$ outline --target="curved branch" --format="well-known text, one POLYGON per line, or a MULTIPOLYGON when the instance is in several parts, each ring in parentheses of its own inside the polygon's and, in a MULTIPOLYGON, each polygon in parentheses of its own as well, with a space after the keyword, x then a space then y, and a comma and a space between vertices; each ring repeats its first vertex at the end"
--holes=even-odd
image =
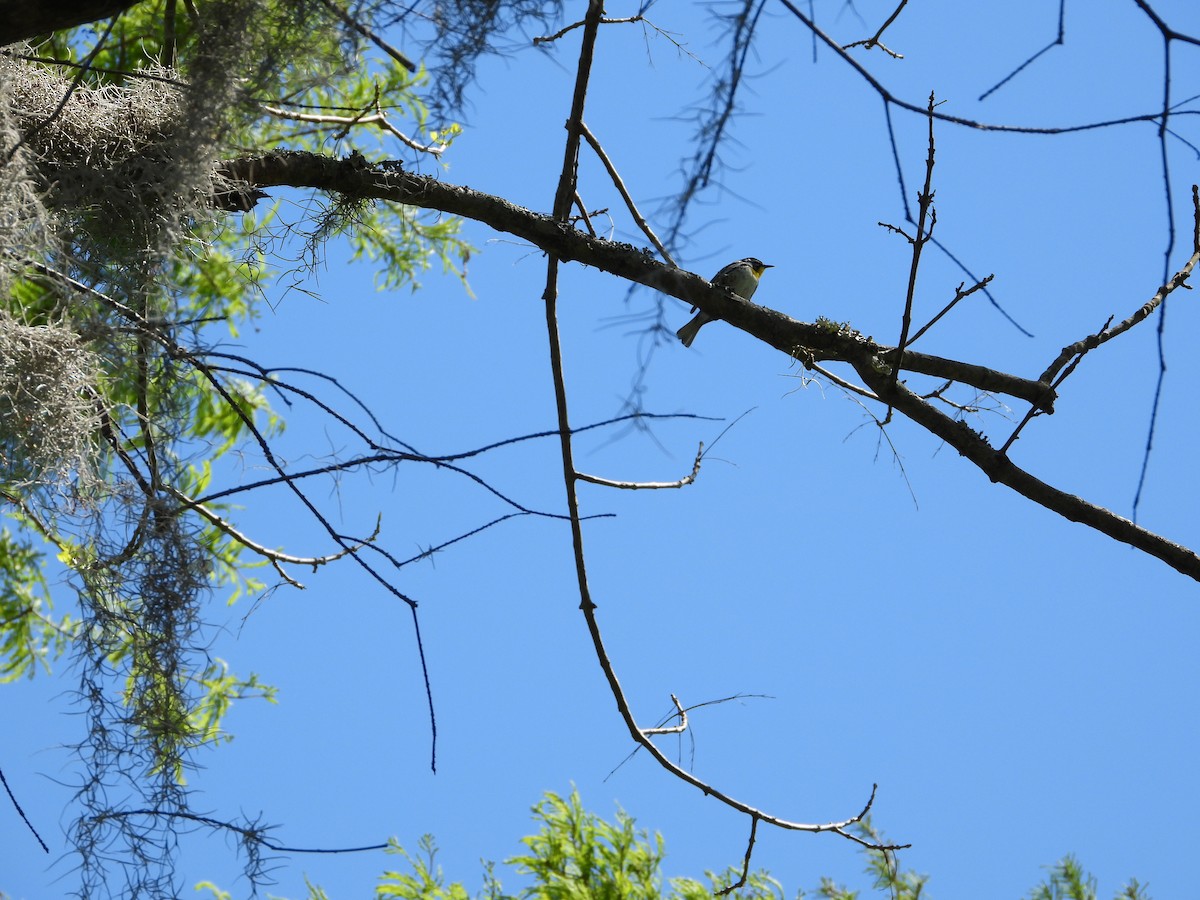
MULTIPOLYGON (((563 475, 572 536, 572 544, 581 609, 600 665, 631 739, 646 750, 670 773, 732 809, 750 816, 756 824, 760 820, 784 829, 811 832, 832 831, 854 839, 845 829, 865 817, 875 796, 874 785, 868 803, 858 815, 842 822, 820 824, 789 821, 763 812, 715 788, 689 771, 670 761, 639 726, 605 648, 589 586, 577 486, 580 477, 574 462, 568 403, 557 317, 557 278, 561 260, 573 257, 549 253, 546 287, 543 296, 546 306, 546 322, 561 448, 563 475)), ((603 8, 602 0, 589 0, 571 114, 567 124, 568 132, 564 163, 556 191, 553 224, 564 234, 578 234, 565 225, 571 207, 584 104, 595 38, 603 8)))
POLYGON ((285 573, 280 567, 285 563, 312 567, 314 571, 321 566, 334 562, 358 550, 377 539, 381 528, 381 520, 377 519, 375 529, 370 537, 358 541, 336 553, 317 557, 301 557, 274 550, 256 542, 203 503, 164 483, 162 490, 179 501, 182 506, 195 511, 223 533, 252 552, 272 562, 288 582, 298 587, 304 587, 285 573))
POLYGON ((232 412, 241 420, 252 440, 259 448, 268 465, 321 527, 371 579, 409 607, 412 620, 429 713, 431 736, 431 770, 436 771, 437 725, 430 677, 417 612, 417 601, 403 593, 364 559, 357 541, 343 537, 285 468, 266 437, 254 421, 253 415, 245 410, 218 376, 218 371, 195 353, 177 343, 138 312, 115 298, 37 263, 33 268, 51 277, 59 278, 65 284, 94 298, 124 318, 137 333, 158 345, 170 358, 185 362, 210 385, 232 412))
POLYGON ((285 846, 268 840, 266 836, 268 829, 261 826, 243 826, 202 815, 185 811, 175 811, 160 809, 130 809, 112 811, 93 817, 93 821, 98 822, 109 820, 125 820, 137 817, 179 819, 204 825, 215 830, 225 830, 236 834, 244 841, 260 845, 276 852, 315 854, 337 854, 371 852, 387 849, 391 844, 387 843, 350 847, 313 848, 285 846))
POLYGON ((1016 466, 981 436, 927 404, 901 384, 891 384, 892 367, 967 384, 986 392, 1006 394, 1052 413, 1056 397, 1052 385, 974 364, 879 345, 847 326, 821 319, 814 324, 799 322, 778 311, 754 304, 713 286, 698 275, 660 263, 646 250, 584 234, 548 216, 525 209, 496 196, 403 171, 397 164, 368 165, 360 156, 339 160, 308 153, 284 152, 230 160, 220 165, 223 174, 260 186, 287 185, 336 191, 357 197, 389 200, 466 217, 526 240, 562 261, 576 261, 673 296, 723 320, 784 353, 806 362, 839 361, 850 364, 876 396, 949 443, 993 480, 1004 484, 1044 507, 1152 555, 1189 577, 1200 580, 1200 556, 1109 511, 1048 485, 1016 466))
MULTIPOLYGON (((1066 126, 1036 126, 995 124, 939 112, 933 114, 936 120, 979 130, 1036 135, 1054 135, 1067 134, 1141 122, 1161 123, 1163 116, 1162 111, 1066 126)), ((879 95, 885 102, 914 113, 926 115, 926 110, 922 105, 901 99, 894 94, 847 51, 822 30, 790 0, 780 0, 781 4, 789 10, 819 40, 856 71, 879 95)), ((1172 32, 1170 38, 1190 41, 1195 40, 1172 32)))

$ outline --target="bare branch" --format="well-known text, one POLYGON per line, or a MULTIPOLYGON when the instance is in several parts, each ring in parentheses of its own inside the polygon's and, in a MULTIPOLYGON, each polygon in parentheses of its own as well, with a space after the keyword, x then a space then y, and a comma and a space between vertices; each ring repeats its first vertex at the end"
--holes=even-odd
MULTIPOLYGON (((900 337, 897 346, 897 354, 902 354, 907 344, 921 254, 925 244, 931 239, 933 230, 936 225, 936 211, 932 206, 934 195, 932 187, 932 177, 935 161, 934 113, 936 108, 935 97, 931 91, 928 101, 928 151, 926 163, 926 176, 923 190, 918 195, 918 217, 915 234, 910 240, 912 252, 900 337)), ((884 419, 884 425, 891 419, 891 411, 890 407, 884 419)), ((899 378, 900 368, 893 371, 893 378, 899 378)))
MULTIPOLYGON (((728 322, 790 355, 799 347, 806 348, 817 359, 849 360, 869 346, 870 352, 887 354, 895 351, 868 341, 855 331, 826 322, 809 325, 772 310, 745 301, 711 284, 699 275, 658 263, 647 251, 583 234, 544 215, 516 206, 507 200, 426 176, 405 172, 397 162, 372 166, 303 152, 278 152, 226 161, 219 168, 224 176, 262 187, 285 185, 335 191, 355 197, 390 200, 470 218, 526 240, 562 260, 573 260, 668 294, 728 322)), ((906 350, 900 366, 907 370, 963 382, 984 391, 1004 393, 1049 410, 1055 400, 1047 385, 980 366, 906 350)))
MULTIPOLYGON (((194 353, 175 342, 166 333, 129 306, 68 276, 38 264, 37 270, 91 296, 124 318, 137 332, 160 346, 170 358, 188 363, 208 382, 232 412, 239 418, 269 466, 313 518, 337 544, 347 551, 350 558, 387 592, 408 605, 411 614, 428 708, 431 733, 431 770, 436 771, 437 726, 430 679, 417 613, 417 603, 380 574, 364 559, 352 541, 343 538, 312 500, 301 488, 294 477, 290 476, 253 418, 233 396, 214 368, 194 353)), ((348 161, 361 168, 359 160, 353 157, 348 161)))
POLYGON ((981 102, 1006 84, 1022 71, 1043 55, 1048 52, 1056 46, 1064 45, 1065 39, 1065 8, 1066 0, 1059 0, 1058 23, 1056 38, 1039 50, 1034 53, 998 82, 981 94, 978 99, 981 102))
MULTIPOLYGON (((574 22, 551 35, 534 37, 532 41, 534 46, 554 42, 576 29, 585 26, 587 19, 574 22)), ((627 24, 645 21, 644 16, 638 15, 632 17, 618 18, 603 18, 599 19, 599 24, 627 24)))
POLYGON ((0 780, 12 804, 25 824, 27 828, 33 835, 44 852, 48 854, 50 851, 47 845, 31 822, 10 788, 2 769, 0 769, 0 780))
POLYGON ((889 49, 880 40, 884 32, 894 22, 909 0, 900 0, 900 2, 888 18, 871 38, 864 40, 853 42, 844 46, 844 51, 862 45, 867 51, 877 46, 893 58, 902 59, 903 55, 889 49))
POLYGON ((1200 260, 1200 187, 1193 185, 1193 199, 1195 214, 1193 254, 1166 284, 1162 285, 1150 299, 1137 310, 1111 330, 1107 328, 1063 348, 1059 355, 1044 371, 1039 380, 1049 383, 1068 361, 1074 357, 1078 357, 1126 332, 1147 318, 1162 305, 1170 294, 1180 287, 1191 288, 1186 283, 1200 260))
POLYGON ((369 852, 387 849, 391 845, 387 843, 362 846, 335 848, 309 848, 295 847, 278 844, 267 839, 265 827, 241 826, 199 814, 176 810, 152 809, 132 809, 128 810, 113 810, 93 818, 98 822, 111 819, 119 820, 137 817, 181 819, 205 825, 213 829, 230 831, 240 836, 243 840, 258 844, 276 852, 316 854, 335 854, 369 852))
POLYGON ((446 144, 426 145, 414 140, 393 126, 384 112, 377 107, 376 113, 371 115, 362 114, 350 117, 321 114, 312 114, 296 113, 271 106, 263 106, 264 110, 271 115, 281 119, 311 124, 330 125, 338 125, 348 129, 355 126, 374 125, 390 134, 410 149, 435 156, 440 156, 446 149, 446 144))
POLYGON ((816 372, 828 380, 833 384, 851 393, 856 394, 868 400, 875 401, 880 400, 874 393, 854 383, 842 378, 825 368, 811 361, 805 361, 806 367, 816 372))
MULTIPOLYGON (((579 476, 574 463, 568 403, 557 318, 557 276, 560 260, 558 253, 550 252, 548 261, 546 287, 542 296, 546 306, 546 322, 561 448, 564 486, 571 525, 572 543, 580 605, 598 660, 631 738, 643 747, 669 772, 732 808, 786 829, 816 832, 839 831, 862 816, 839 823, 813 824, 794 822, 766 814, 720 791, 669 760, 638 725, 605 649, 589 585, 577 488, 579 476)), ((594 46, 603 8, 603 0, 590 0, 579 59, 563 166, 555 196, 553 222, 564 232, 574 193, 579 138, 594 46)), ((706 285, 710 290, 724 292, 706 285)))
POLYGON ((581 122, 580 126, 582 134, 602 162, 626 204, 635 222, 639 228, 651 241, 666 262, 674 266, 678 265, 646 221, 635 204, 617 170, 605 152, 602 146, 585 124, 581 122))
MULTIPOLYGON (((1160 110, 1148 113, 1065 126, 1042 126, 1006 125, 986 122, 939 112, 933 114, 937 120, 978 130, 1043 135, 1059 135, 1111 127, 1139 122, 1159 122, 1163 116, 1160 110)), ((880 96, 886 103, 917 114, 926 115, 927 111, 922 105, 900 99, 826 33, 791 0, 780 0, 781 4, 810 30, 816 38, 855 70, 880 96)))
POLYGON ((748 843, 744 856, 743 867, 739 880, 716 892, 718 896, 726 896, 745 885, 748 877, 750 863, 756 839, 757 827, 759 820, 757 816, 752 815, 748 843))
POLYGON ((1153 556, 1188 577, 1200 581, 1200 556, 1188 548, 1155 534, 1112 512, 1045 483, 1017 466, 1004 454, 992 447, 984 437, 938 410, 911 391, 903 383, 894 383, 888 374, 881 373, 869 359, 865 358, 854 366, 860 377, 888 403, 956 449, 962 456, 982 470, 994 482, 1003 484, 1035 503, 1070 520, 1082 523, 1112 538, 1153 556))
POLYGON ((597 236, 597 232, 591 220, 591 217, 580 194, 576 191, 574 195, 574 202, 575 206, 579 211, 578 219, 583 222, 589 234, 593 236, 597 236))
POLYGON ((580 480, 590 483, 613 488, 636 490, 641 489, 662 489, 681 488, 694 482, 699 472, 703 455, 703 443, 701 442, 690 474, 678 480, 671 482, 640 482, 618 481, 601 478, 576 471, 576 477, 580 480))
POLYGON ((679 724, 674 726, 649 728, 642 729, 641 732, 644 736, 648 737, 656 735, 677 734, 684 733, 688 727, 688 722, 687 711, 681 704, 676 695, 672 693, 671 699, 676 708, 677 714, 679 718, 679 724))
POLYGON ((1134 0, 1135 4, 1140 8, 1159 30, 1165 40, 1178 40, 1182 42, 1200 46, 1200 37, 1191 36, 1177 31, 1169 26, 1165 21, 1150 5, 1146 0, 1134 0))
POLYGON ((348 26, 373 43, 395 61, 410 72, 417 73, 417 65, 401 52, 380 38, 375 32, 364 25, 331 0, 320 0, 325 6, 348 26))
MULTIPOLYGON (((278 567, 285 563, 312 567, 314 571, 319 567, 343 558, 377 539, 381 529, 381 519, 377 519, 375 529, 369 537, 358 541, 337 553, 319 557, 299 557, 268 548, 252 540, 229 522, 200 502, 167 485, 162 485, 163 489, 186 507, 195 511, 224 533, 256 554, 269 560, 278 567)), ((295 586, 302 588, 304 586, 285 575, 287 581, 295 586)))
POLYGON ((909 340, 909 345, 914 343, 962 300, 974 293, 987 287, 994 279, 994 274, 990 274, 985 278, 977 282, 970 288, 964 291, 963 286, 965 282, 959 284, 953 299, 927 323, 919 329, 909 340))

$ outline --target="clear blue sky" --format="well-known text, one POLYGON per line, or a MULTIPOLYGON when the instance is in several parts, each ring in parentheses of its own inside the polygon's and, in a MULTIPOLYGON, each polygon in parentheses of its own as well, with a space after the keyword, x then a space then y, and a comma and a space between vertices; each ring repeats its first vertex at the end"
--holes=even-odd
MULTIPOLYGON (((582 486, 585 513, 616 513, 586 526, 592 584, 610 653, 636 712, 647 726, 669 711, 672 691, 689 705, 740 693, 771 695, 697 710, 690 741, 662 740, 704 779, 791 820, 825 821, 854 815, 878 781, 874 820, 894 840, 913 843, 901 864, 930 874, 933 897, 1023 897, 1050 864, 1072 851, 1098 878, 1102 898, 1136 875, 1157 899, 1189 896, 1200 829, 1194 821, 1200 587, 1156 561, 1023 501, 904 420, 887 429, 900 462, 856 401, 730 327, 714 324, 687 350, 672 343, 656 349, 644 402, 649 411, 719 417, 656 423, 651 434, 602 432, 579 440, 579 467, 618 480, 671 480, 689 472, 698 441, 708 444, 738 415, 688 490, 632 493, 582 486)), ((193 806, 218 817, 263 816, 281 844, 330 848, 436 835, 448 875, 477 888, 482 860, 514 855, 542 791, 579 789, 588 807, 609 817, 618 805, 666 838, 669 876, 740 864, 749 823, 666 775, 642 754, 605 779, 631 750, 578 613, 567 528, 559 521, 515 519, 396 575, 399 588, 418 599, 438 715, 438 774, 429 773, 430 734, 408 610, 346 565, 294 573, 308 589, 280 588, 255 604, 213 605, 214 653, 280 687, 280 705, 242 704, 228 718, 235 742, 200 757, 193 806)), ((1146 123, 1055 137, 994 134, 937 126, 937 236, 979 275, 995 273, 994 296, 1034 337, 1021 335, 977 295, 922 340, 918 348, 1035 378, 1063 346, 1138 308, 1161 282, 1167 227, 1156 128, 1146 123)), ((774 264, 755 299, 808 322, 825 315, 890 344, 898 337, 910 250, 876 223, 903 221, 881 100, 857 75, 812 39, 781 5, 769 2, 721 183, 692 214, 694 237, 679 261, 707 277, 728 260, 752 254, 774 264)), ((473 224, 472 300, 453 279, 429 272, 419 292, 375 293, 372 271, 332 244, 310 295, 279 290, 240 344, 265 364, 317 367, 356 392, 396 435, 428 453, 454 452, 555 426, 542 308, 542 255, 473 224)), ((1057 3, 920 3, 905 10, 884 39, 904 60, 858 51, 858 57, 901 98, 921 104, 933 89, 946 113, 998 123, 1057 127, 1156 111, 1162 103, 1162 39, 1132 1, 1069 6, 1065 40, 982 104, 977 97, 1055 36, 1057 3)), ((700 60, 635 24, 602 30, 586 117, 646 212, 676 187, 679 160, 691 152, 687 112, 724 53, 698 4, 658 3, 649 15, 700 60)), ((1065 386, 1055 415, 1032 423, 1012 452, 1016 461, 1052 484, 1129 515, 1158 364, 1152 323, 1091 354, 1065 386)), ((526 48, 483 67, 468 124, 441 177, 547 211, 554 196, 579 32, 544 55, 526 48)), ((403 558, 504 514, 504 505, 463 479, 415 466, 320 488, 314 495, 348 532, 368 534, 383 513, 382 545, 403 558)), ((597 271, 566 267, 560 312, 575 425, 617 415, 644 348, 629 317, 654 303, 597 271)), ((3 769, 35 825, 61 855, 73 761, 59 745, 79 738, 69 673, 7 688, 3 769)), ((1140 522, 1197 548, 1195 300, 1180 292, 1164 338, 1169 368, 1140 522)), ((844 839, 760 830, 754 859, 794 893, 828 875, 860 885, 861 858, 844 839)), ((493 452, 472 469, 532 508, 562 511, 557 445, 547 440, 493 452)), ((305 874, 336 898, 365 897, 390 859, 378 854, 283 859, 273 894, 301 898, 305 874)), ((0 891, 30 900, 67 894, 71 864, 40 856, 14 815, 7 815, 0 891)), ((300 555, 331 551, 283 494, 257 499, 239 521, 260 540, 300 555)), ((354 449, 349 437, 299 408, 281 445, 296 465, 354 449)), ((229 839, 202 835, 188 844, 184 871, 243 894, 229 839)), ((817 3, 818 19, 841 43, 868 37, 894 7, 885 3, 817 3)), ((1187 259, 1189 185, 1200 178, 1195 147, 1169 141, 1179 234, 1171 271, 1187 259)), ((931 248, 920 271, 916 319, 936 313, 966 276, 931 248)), ((608 181, 585 149, 579 190, 590 208, 610 207, 616 238, 641 244, 608 181)), ((895 112, 898 147, 911 196, 924 173, 925 121, 895 112)), ((1200 47, 1173 45, 1175 101, 1200 94, 1200 47)), ((1155 7, 1179 31, 1200 36, 1195 3, 1162 0, 1155 7)), ((971 420, 1002 441, 1023 408, 971 420)), ((1182 138, 1200 143, 1195 115, 1173 120, 1182 138)), ((612 1, 609 16, 627 15, 635 5, 612 1)), ((688 311, 669 300, 673 328, 688 311)))

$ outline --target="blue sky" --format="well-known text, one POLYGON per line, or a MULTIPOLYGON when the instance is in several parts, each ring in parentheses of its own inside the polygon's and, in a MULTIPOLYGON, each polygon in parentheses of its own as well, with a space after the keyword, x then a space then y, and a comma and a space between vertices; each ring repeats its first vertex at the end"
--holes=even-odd
MULTIPOLYGON (((671 692, 689 705, 741 693, 770 695, 697 710, 692 741, 661 740, 701 776, 742 799, 792 820, 825 821, 854 815, 878 782, 874 821, 893 839, 914 844, 901 863, 932 876, 931 897, 1022 897, 1064 853, 1076 853, 1109 897, 1135 876, 1158 898, 1188 896, 1199 829, 1193 820, 1200 590, 1163 564, 1029 504, 904 420, 888 426, 889 447, 856 401, 727 325, 712 324, 689 351, 670 342, 656 349, 643 402, 650 411, 715 417, 660 422, 650 434, 605 432, 579 439, 576 462, 588 473, 626 480, 672 480, 689 472, 697 443, 721 437, 695 484, 683 491, 619 492, 582 485, 584 512, 616 514, 586 526, 591 585, 610 654, 637 714, 647 726, 669 711, 671 692)), ((281 587, 254 604, 213 605, 214 653, 280 687, 280 705, 242 704, 227 720, 236 740, 199 758, 193 806, 218 817, 263 816, 285 845, 332 848, 436 835, 448 875, 477 887, 480 861, 515 854, 541 792, 579 789, 588 807, 609 817, 618 806, 666 837, 668 875, 695 875, 741 862, 749 824, 638 756, 605 779, 631 750, 578 613, 567 527, 527 516, 503 524, 395 576, 400 589, 418 600, 438 715, 438 774, 429 773, 430 733, 408 611, 349 565, 295 573, 307 589, 281 587)), ((979 275, 995 273, 994 298, 1033 335, 1021 335, 978 294, 922 339, 917 348, 1035 378, 1063 346, 1138 308, 1160 284, 1167 233, 1156 126, 1146 123, 1053 137, 995 134, 937 125, 937 236, 979 275)), ((903 211, 880 98, 827 50, 812 59, 810 35, 780 5, 769 3, 721 184, 694 212, 680 263, 708 277, 728 260, 751 254, 773 264, 754 299, 807 322, 824 315, 892 344, 899 332, 910 250, 877 222, 902 223, 903 211)), ((472 299, 453 278, 427 273, 418 292, 376 293, 372 271, 335 243, 308 294, 278 290, 239 345, 265 364, 317 367, 357 393, 396 435, 428 453, 455 452, 555 426, 542 306, 544 258, 513 240, 469 223, 472 299)), ((884 39, 904 60, 859 50, 857 57, 901 98, 922 104, 932 89, 947 113, 998 123, 1057 127, 1155 111, 1162 103, 1162 40, 1132 1, 1068 8, 1065 40, 981 104, 977 97, 1055 36, 1057 3, 919 4, 904 11, 884 39)), ((700 4, 657 4, 649 15, 699 59, 635 24, 602 29, 586 118, 647 214, 677 185, 679 160, 692 152, 686 113, 723 57, 700 4)), ((1089 355, 1061 392, 1056 414, 1026 428, 1012 457, 1045 481, 1128 516, 1137 481, 1158 362, 1152 322, 1089 355)), ((525 49, 483 67, 467 125, 440 176, 545 211, 553 201, 579 32, 544 54, 525 49)), ((594 270, 564 269, 560 310, 574 425, 618 415, 645 345, 631 320, 655 301, 594 270)), ((507 510, 466 480, 416 467, 321 486, 313 495, 346 531, 368 534, 382 512, 382 545, 402 557, 476 527, 507 510)), ((1169 371, 1139 521, 1156 532, 1197 548, 1195 303, 1182 291, 1171 304, 1165 342, 1169 371)), ((8 687, 4 774, 56 855, 63 853, 72 760, 59 746, 78 738, 68 674, 8 687)), ((794 893, 828 875, 860 885, 861 859, 846 840, 760 830, 754 859, 794 893)), ((533 508, 562 511, 557 445, 544 440, 489 453, 472 470, 533 508)), ((301 898, 305 875, 337 897, 365 896, 390 859, 365 855, 281 859, 275 895, 301 898)), ((73 886, 68 860, 53 866, 11 815, 0 885, 12 898, 58 897, 73 886)), ((260 540, 303 556, 331 549, 281 493, 254 500, 239 521, 260 540)), ((348 435, 298 408, 280 445, 295 464, 353 448, 348 435)), ((187 881, 209 878, 242 895, 231 840, 201 835, 186 844, 187 881)), ((1175 139, 1168 143, 1180 236, 1170 270, 1185 262, 1197 151, 1175 139)), ((894 4, 818 5, 818 20, 842 43, 870 36, 894 4)), ((930 248, 920 271, 916 319, 938 311, 966 276, 930 248)), ((614 191, 585 149, 579 190, 590 208, 611 208, 613 237, 641 244, 614 191)), ((898 150, 911 197, 924 173, 926 122, 896 111, 898 150)), ((1175 100, 1200 94, 1200 48, 1173 44, 1175 100)), ((1180 0, 1155 7, 1180 32, 1200 34, 1196 7, 1180 0)), ((971 420, 1001 441, 1024 409, 971 420)), ((1200 138, 1193 116, 1173 124, 1194 145, 1200 138)), ((669 299, 672 328, 688 311, 669 299)), ((280 195, 285 216, 300 198, 280 195)))

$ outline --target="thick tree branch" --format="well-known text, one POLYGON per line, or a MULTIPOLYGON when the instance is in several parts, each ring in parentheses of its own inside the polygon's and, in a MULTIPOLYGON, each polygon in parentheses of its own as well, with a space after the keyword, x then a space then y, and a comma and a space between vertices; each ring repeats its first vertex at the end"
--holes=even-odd
POLYGON ((0 45, 5 45, 113 16, 135 5, 140 0, 32 0, 0 0, 0 45))
MULTIPOLYGON (((647 250, 590 236, 550 217, 517 206, 501 198, 407 172, 392 164, 371 166, 360 157, 339 160, 308 153, 273 153, 228 161, 221 166, 221 174, 256 187, 287 185, 335 191, 355 197, 388 200, 464 216, 523 239, 562 260, 576 261, 654 289, 692 304, 788 355, 807 363, 832 360, 850 364, 876 396, 950 444, 994 481, 1002 483, 1044 507, 1152 555, 1190 577, 1200 580, 1200 556, 1109 511, 1044 483, 1017 466, 966 425, 940 412, 891 376, 899 351, 878 344, 843 325, 823 320, 813 324, 799 322, 778 311, 747 302, 713 286, 698 275, 659 263, 647 250)), ((1052 413, 1055 395, 1049 384, 976 365, 905 350, 899 360, 900 369, 967 384, 987 392, 1005 394, 1052 413)))
POLYGON ((1161 560, 1184 575, 1200 581, 1200 557, 1190 549, 1161 537, 1110 511, 1045 483, 1019 467, 1004 453, 992 447, 985 437, 969 428, 963 421, 953 419, 920 398, 901 383, 896 383, 876 366, 867 363, 854 366, 865 383, 887 403, 958 450, 961 455, 982 470, 992 481, 1005 485, 1035 503, 1072 521, 1079 522, 1161 560))
MULTIPOLYGON (((521 238, 564 261, 576 261, 672 296, 727 322, 787 354, 794 355, 803 347, 804 359, 846 361, 882 356, 894 363, 894 349, 877 344, 846 327, 820 319, 816 324, 802 323, 782 313, 743 300, 708 283, 697 274, 659 263, 648 250, 587 235, 546 215, 517 206, 500 197, 404 171, 398 164, 369 165, 360 156, 338 159, 305 152, 277 152, 225 161, 220 167, 220 175, 253 188, 280 186, 309 187, 364 199, 387 200, 461 216, 521 238)), ((901 369, 963 383, 987 392, 1002 393, 1052 413, 1055 396, 1047 384, 973 364, 905 350, 901 369)))

